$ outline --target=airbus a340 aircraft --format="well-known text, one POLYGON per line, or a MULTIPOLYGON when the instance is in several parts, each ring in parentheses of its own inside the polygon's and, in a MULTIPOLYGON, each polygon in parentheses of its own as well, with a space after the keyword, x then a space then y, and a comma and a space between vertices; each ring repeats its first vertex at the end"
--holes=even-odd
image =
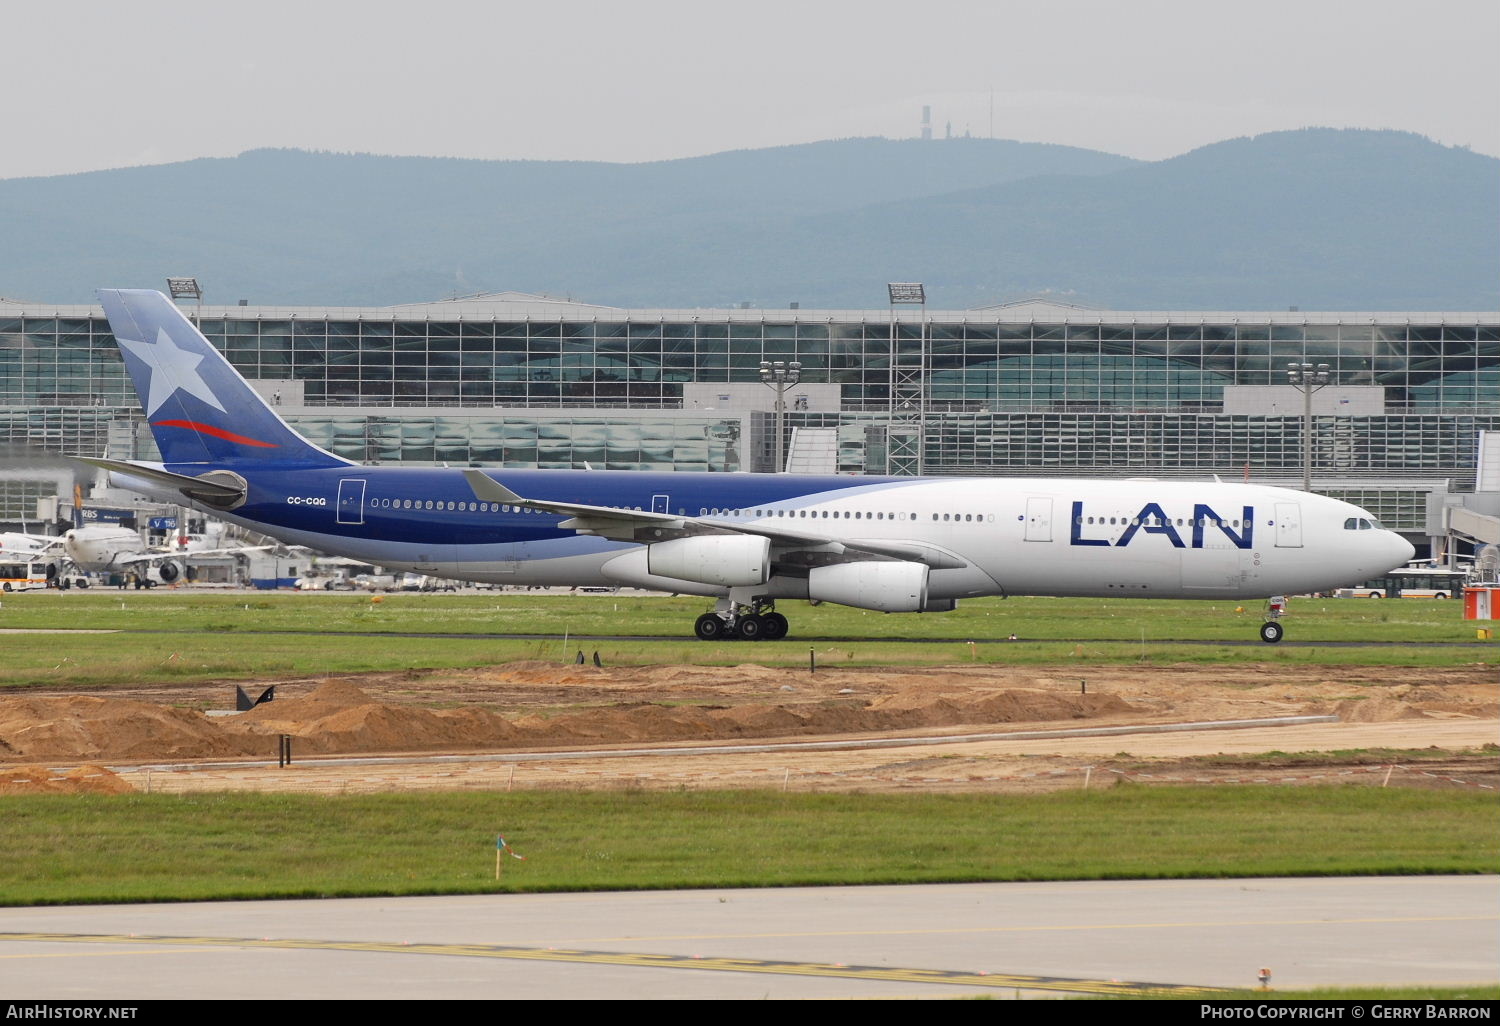
MULTIPOLYGON (((325 451, 293 432, 162 293, 142 290, 100 290, 102 301, 163 458, 163 463, 87 459, 111 471, 115 483, 170 502, 183 502, 284 541, 384 566, 457 579, 508 584, 636 587, 715 597, 718 605, 695 622, 697 637, 780 638, 789 626, 774 604, 780 599, 809 599, 889 612, 948 611, 962 598, 1001 595, 1251 599, 1351 585, 1405 564, 1414 548, 1355 505, 1293 490, 1237 484, 1132 480, 879 478, 875 477, 364 467, 325 451)), ((1280 641, 1283 627, 1272 618, 1260 627, 1264 641, 1280 641)))

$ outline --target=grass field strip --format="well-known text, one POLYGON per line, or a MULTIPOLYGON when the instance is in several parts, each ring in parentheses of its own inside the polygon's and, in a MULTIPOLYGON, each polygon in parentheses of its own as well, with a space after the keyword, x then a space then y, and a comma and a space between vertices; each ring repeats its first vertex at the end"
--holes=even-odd
POLYGON ((714 957, 474 944, 437 944, 294 939, 205 937, 128 934, 0 933, 0 940, 45 943, 145 944, 254 949, 281 949, 368 952, 503 959, 823 977, 911 983, 944 984, 975 987, 1057 991, 1107 995, 1165 993, 1187 994, 1224 993, 1223 989, 1181 985, 976 972, 714 957))
POLYGON ((1106 767, 1102 770, 1130 780, 1177 783, 1226 784, 1242 784, 1259 783, 1266 784, 1299 783, 1359 774, 1392 773, 1397 770, 1464 786, 1496 791, 1496 786, 1473 781, 1469 781, 1400 764, 1383 764, 1350 768, 1334 772, 1273 776, 1264 774, 1253 776, 1225 777, 1179 776, 1146 773, 1106 767))
MULTIPOLYGON (((543 633, 449 632, 385 630, 367 631, 316 629, 236 629, 237 636, 320 636, 442 640, 568 642, 588 643, 607 642, 680 642, 678 634, 543 633)), ((803 644, 920 645, 961 645, 969 643, 1000 646, 1051 644, 1132 644, 1129 638, 1092 637, 1066 638, 1039 637, 1011 639, 1007 636, 946 637, 842 635, 800 635, 782 642, 755 642, 757 653, 798 651, 803 644)), ((1343 639, 1284 639, 1277 647, 1304 648, 1330 647, 1347 648, 1494 648, 1494 641, 1343 639)), ((1149 638, 1149 645, 1215 646, 1264 648, 1265 643, 1257 638, 1149 638)), ((35 632, 19 630, 15 633, 112 633, 138 635, 191 634, 200 632, 178 628, 120 628, 108 630, 58 629, 35 632)))

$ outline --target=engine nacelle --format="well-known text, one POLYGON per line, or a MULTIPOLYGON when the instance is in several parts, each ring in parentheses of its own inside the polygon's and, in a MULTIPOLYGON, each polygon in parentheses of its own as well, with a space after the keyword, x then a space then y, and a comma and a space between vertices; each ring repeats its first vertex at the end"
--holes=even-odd
POLYGON ((182 576, 182 569, 175 561, 167 560, 162 562, 158 568, 158 573, 162 581, 169 584, 172 583, 182 576))
POLYGON ((708 535, 675 539, 649 545, 647 549, 647 569, 651 575, 729 587, 756 586, 766 583, 770 572, 770 542, 768 538, 749 535, 708 535))
POLYGON ((808 579, 808 594, 811 599, 888 612, 917 612, 928 605, 927 595, 929 568, 924 564, 906 561, 861 561, 818 567, 811 570, 808 579))

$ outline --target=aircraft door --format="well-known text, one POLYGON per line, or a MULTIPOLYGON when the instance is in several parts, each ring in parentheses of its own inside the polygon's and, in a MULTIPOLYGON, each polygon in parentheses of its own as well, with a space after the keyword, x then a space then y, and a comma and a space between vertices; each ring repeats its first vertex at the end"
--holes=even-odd
POLYGON ((1052 538, 1051 525, 1052 497, 1034 496, 1028 497, 1026 507, 1024 540, 1028 542, 1050 542, 1052 538))
POLYGON ((340 524, 362 525, 364 521, 363 511, 366 479, 340 479, 338 491, 336 522, 340 524))
POLYGON ((652 496, 651 505, 651 511, 655 513, 664 514, 669 513, 670 496, 666 494, 657 494, 652 496))
POLYGON ((1300 503, 1275 503, 1276 530, 1275 541, 1276 547, 1303 547, 1300 511, 1300 503))

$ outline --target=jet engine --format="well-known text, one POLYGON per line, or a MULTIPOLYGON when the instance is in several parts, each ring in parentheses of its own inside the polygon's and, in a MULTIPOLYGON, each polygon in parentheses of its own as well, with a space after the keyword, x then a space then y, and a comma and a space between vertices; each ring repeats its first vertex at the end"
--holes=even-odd
POLYGON ((810 599, 887 612, 913 612, 922 610, 928 605, 927 595, 929 568, 924 564, 906 561, 859 561, 816 567, 810 571, 808 579, 808 595, 810 599))
POLYGON ((756 586, 766 583, 770 572, 770 542, 768 538, 749 535, 704 535, 670 540, 649 545, 647 549, 647 570, 652 575, 727 587, 756 586))
POLYGON ((182 570, 179 564, 171 560, 167 560, 162 562, 158 568, 158 573, 162 581, 169 584, 177 580, 182 575, 182 570))

